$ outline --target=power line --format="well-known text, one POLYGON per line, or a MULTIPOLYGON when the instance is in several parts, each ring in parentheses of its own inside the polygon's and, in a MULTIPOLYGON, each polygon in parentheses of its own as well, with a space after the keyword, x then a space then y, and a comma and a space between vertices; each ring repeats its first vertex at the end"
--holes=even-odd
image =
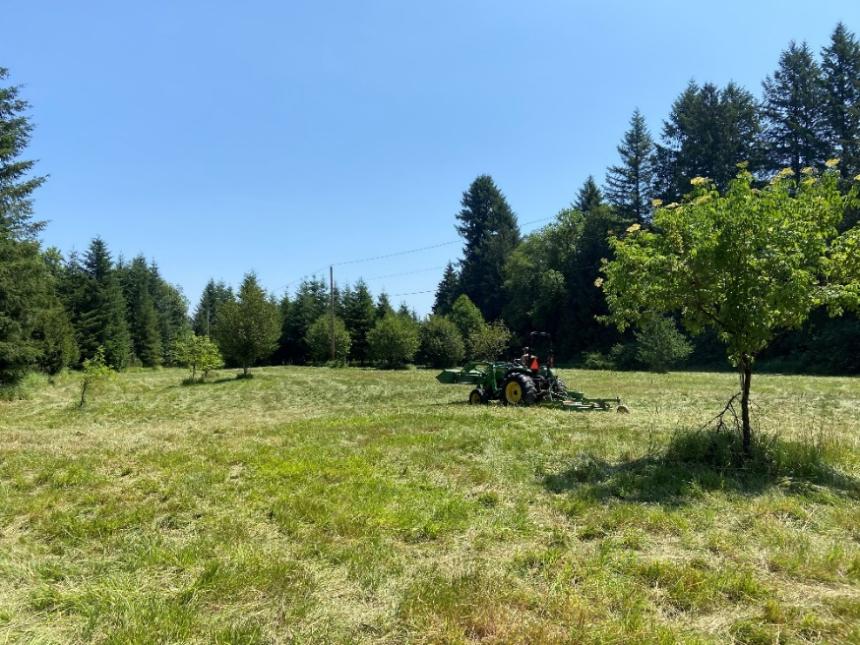
POLYGON ((341 266, 368 262, 400 256, 423 251, 439 248, 453 244, 460 243, 460 239, 427 246, 397 252, 370 257, 363 258, 333 263, 333 266, 341 266))
POLYGON ((363 278, 362 279, 366 281, 372 281, 390 278, 412 275, 437 270, 444 269, 446 265, 437 266, 410 271, 396 273, 363 278))
POLYGON ((431 293, 435 293, 434 289, 429 290, 408 292, 401 293, 389 294, 389 297, 396 297, 414 295, 424 294, 431 293))

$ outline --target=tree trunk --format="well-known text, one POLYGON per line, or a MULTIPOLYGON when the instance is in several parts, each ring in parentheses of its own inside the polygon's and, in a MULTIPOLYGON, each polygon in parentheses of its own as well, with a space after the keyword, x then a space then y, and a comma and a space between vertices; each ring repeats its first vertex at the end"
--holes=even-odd
POLYGON ((749 399, 752 371, 751 358, 748 356, 743 356, 740 363, 741 377, 741 389, 742 435, 742 440, 744 453, 749 454, 751 446, 751 433, 749 409, 749 399))
POLYGON ((243 376, 246 377, 248 376, 249 371, 249 367, 246 363, 244 366, 243 364, 243 376))

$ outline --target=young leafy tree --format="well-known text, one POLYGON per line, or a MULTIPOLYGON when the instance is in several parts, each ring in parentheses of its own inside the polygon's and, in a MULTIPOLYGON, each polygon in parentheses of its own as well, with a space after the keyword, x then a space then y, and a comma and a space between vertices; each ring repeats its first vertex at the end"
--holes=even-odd
POLYGON ((81 384, 80 397, 78 407, 83 408, 87 401, 87 396, 99 385, 110 379, 114 374, 114 370, 106 363, 105 352, 104 348, 100 347, 95 350, 92 357, 84 360, 82 366, 83 376, 81 380, 81 384))
POLYGON ((764 97, 763 112, 765 119, 764 136, 768 165, 773 171, 788 166, 799 177, 802 168, 821 165, 830 153, 825 130, 826 125, 825 96, 821 70, 806 43, 798 45, 792 41, 788 48, 780 56, 778 69, 763 82, 764 97))
POLYGON ((364 280, 359 280, 352 289, 345 290, 342 300, 341 309, 343 319, 351 339, 350 355, 352 360, 364 363, 368 361, 368 345, 367 336, 376 321, 376 312, 372 296, 364 280))
POLYGON ((78 333, 78 342, 82 355, 86 359, 94 358, 97 350, 103 347, 106 364, 113 369, 120 370, 128 364, 131 353, 131 340, 126 319, 126 304, 112 260, 106 244, 99 238, 95 238, 90 245, 81 268, 80 285, 75 294, 77 301, 73 307, 78 317, 72 320, 78 333))
POLYGON ((620 215, 633 221, 644 223, 650 214, 654 174, 653 164, 654 156, 654 145, 643 114, 636 108, 630 120, 630 127, 617 149, 621 160, 620 164, 610 167, 607 172, 605 191, 607 199, 620 215))
POLYGON ((471 349, 467 344, 473 332, 480 330, 486 323, 477 306, 465 294, 458 297, 453 304, 452 309, 447 318, 452 321, 461 333, 466 349, 467 357, 472 358, 473 356, 471 349))
POLYGON ((370 356, 371 360, 381 367, 390 369, 401 367, 414 359, 420 344, 419 338, 418 327, 411 319, 393 314, 389 314, 376 322, 368 337, 370 356))
POLYGON ((277 346, 279 331, 279 322, 278 307, 266 294, 260 286, 254 273, 248 273, 245 277, 239 290, 237 300, 225 303, 221 308, 217 325, 217 342, 224 356, 244 369, 242 377, 248 377, 250 368, 258 361, 270 356, 277 346))
POLYGON ((837 154, 842 160, 840 167, 843 179, 851 179, 860 169, 860 45, 855 36, 840 22, 833 32, 829 46, 825 47, 822 53, 822 65, 826 127, 828 137, 837 154))
POLYGON ((520 235, 516 218, 506 199, 489 175, 481 175, 474 180, 461 199, 462 210, 456 215, 459 222, 456 230, 465 240, 461 264, 460 279, 462 290, 478 307, 485 318, 494 320, 501 314, 504 303, 502 289, 504 264, 509 255, 519 243, 520 235))
POLYGON ((505 353, 509 347, 511 339, 511 333, 502 321, 497 321, 484 325, 471 333, 468 343, 472 354, 474 358, 492 361, 496 360, 505 353))
POLYGON ((460 364, 466 354, 462 335, 457 327, 449 320, 443 316, 433 315, 420 327, 420 346, 419 351, 421 360, 429 366, 435 368, 448 368, 460 364))
POLYGON ((820 178, 808 173, 799 181, 790 180, 791 170, 785 170, 763 189, 755 188, 752 174, 744 170, 722 196, 708 179, 694 178, 692 195, 680 205, 656 209, 653 232, 631 225, 626 236, 612 240, 616 259, 604 264, 606 279, 603 284, 613 321, 622 329, 654 313, 680 313, 683 326, 693 334, 712 328, 725 344, 728 358, 740 373, 743 446, 749 452, 751 441, 749 406, 751 379, 755 360, 780 330, 800 327, 814 308, 827 303, 835 314, 845 305, 857 306, 860 293, 857 259, 849 259, 860 243, 860 231, 855 229, 839 237, 837 230, 847 200, 837 188, 837 173, 829 170, 820 178))
MULTIPOLYGON (((305 341, 309 349, 311 361, 321 364, 331 361, 331 319, 329 315, 321 315, 310 327, 306 335, 305 341)), ((334 321, 335 351, 335 363, 342 365, 346 363, 350 352, 351 342, 351 337, 344 322, 340 317, 336 317, 334 321)))
POLYGON ((223 366, 224 362, 217 345, 208 335, 198 335, 189 329, 184 331, 175 339, 171 350, 173 364, 189 369, 190 373, 187 382, 192 383, 197 382, 197 372, 201 372, 200 380, 205 379, 209 372, 223 366))
POLYGON ((604 197, 600 189, 596 183, 592 175, 589 175, 579 190, 576 198, 573 204, 573 207, 583 213, 587 214, 601 207, 604 203, 604 197))
POLYGON ((432 310, 435 315, 447 315, 450 311, 454 301, 461 294, 460 281, 459 275, 454 266, 450 261, 446 266, 441 280, 436 291, 434 304, 432 310))

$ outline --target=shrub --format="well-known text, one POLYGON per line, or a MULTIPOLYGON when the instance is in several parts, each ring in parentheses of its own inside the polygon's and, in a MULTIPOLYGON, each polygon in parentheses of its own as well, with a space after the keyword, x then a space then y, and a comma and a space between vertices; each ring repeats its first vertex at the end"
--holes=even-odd
MULTIPOLYGON (((457 327, 467 345, 470 338, 473 333, 481 329, 486 323, 478 307, 465 295, 461 295, 455 301, 448 317, 457 327)), ((471 358, 472 354, 471 349, 467 346, 467 353, 471 358)))
MULTIPOLYGON (((316 363, 328 363, 331 359, 331 317, 327 315, 322 315, 310 326, 305 336, 305 341, 310 353, 311 360, 316 363)), ((334 321, 335 351, 334 365, 345 365, 351 346, 351 337, 342 318, 336 317, 334 321)))
POLYGON ((497 321, 490 324, 484 324, 472 332, 469 338, 470 355, 474 358, 491 361, 495 360, 507 350, 509 346, 511 338, 511 334, 507 327, 501 321, 497 321))
POLYGON ((99 346, 91 359, 86 359, 83 363, 83 378, 81 382, 81 392, 78 407, 83 407, 86 403, 87 396, 94 388, 98 384, 110 378, 114 372, 106 363, 104 347, 99 346))
POLYGON ((371 360, 381 367, 388 368, 400 367, 413 360, 419 346, 419 339, 417 326, 411 319, 393 314, 388 314, 376 323, 368 335, 368 343, 371 360))
POLYGON ((422 360, 432 368, 446 368, 456 366, 464 359, 465 349, 462 336, 456 325, 448 319, 442 316, 431 316, 420 329, 420 352, 422 360))
POLYGON ((653 371, 664 372, 686 359, 692 352, 692 345, 687 339, 677 328, 674 321, 669 318, 656 316, 647 319, 635 333, 636 341, 636 359, 653 371))

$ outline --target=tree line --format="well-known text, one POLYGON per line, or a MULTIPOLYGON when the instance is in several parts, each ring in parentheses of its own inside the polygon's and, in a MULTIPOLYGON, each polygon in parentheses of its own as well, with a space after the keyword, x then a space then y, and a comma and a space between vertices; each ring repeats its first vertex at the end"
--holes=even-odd
MULTIPOLYGON (((683 201, 694 178, 709 177, 717 191, 726 191, 742 163, 752 182, 763 185, 775 172, 787 167, 795 176, 838 157, 839 190, 845 191, 860 170, 860 43, 841 23, 818 56, 805 44, 792 43, 780 54, 776 70, 763 81, 760 99, 732 82, 724 87, 690 82, 672 104, 657 141, 652 137, 643 115, 635 110, 618 149, 619 162, 608 169, 602 186, 589 176, 572 201, 546 226, 523 237, 513 209, 490 175, 479 175, 465 191, 455 220, 464 244, 460 261, 448 264, 437 287, 432 315, 422 321, 404 305, 395 310, 385 292, 374 297, 363 280, 331 290, 323 279, 310 278, 279 299, 265 292, 254 275, 249 273, 236 291, 223 282, 209 281, 190 317, 183 292, 163 278, 156 264, 141 257, 114 260, 105 242, 96 237, 82 256, 42 248, 37 238, 45 225, 34 217, 32 195, 46 179, 34 173, 34 162, 22 158, 33 128, 19 86, 0 86, 0 384, 15 384, 30 369, 51 373, 100 361, 114 368, 184 364, 204 372, 224 360, 247 371, 255 364, 353 363, 394 367, 415 361, 442 367, 477 358, 493 358, 522 345, 531 330, 550 331, 556 339, 557 357, 597 367, 649 366, 663 368, 688 354, 701 363, 722 358, 723 346, 717 335, 706 333, 687 341, 670 316, 621 333, 600 321, 609 315, 604 294, 598 286, 602 262, 615 254, 610 241, 634 224, 649 230, 655 208, 683 201)), ((860 354, 843 350, 860 342, 860 322, 851 315, 832 321, 820 307, 800 330, 780 335, 760 357, 810 371, 860 373, 860 354)), ((848 207, 839 228, 845 230, 857 221, 857 208, 848 207)), ((8 71, 0 67, 0 83, 8 78, 8 71)))
MULTIPOLYGON (((827 159, 838 158, 839 188, 846 193, 860 168, 860 43, 841 22, 832 33, 829 42, 817 56, 806 44, 792 42, 779 56, 775 71, 763 80, 760 98, 733 82, 723 86, 691 81, 672 103, 658 138, 654 139, 642 114, 635 109, 618 148, 618 162, 607 169, 602 188, 592 175, 586 179, 569 207, 561 209, 552 223, 523 238, 514 212, 490 176, 479 176, 463 195, 458 230, 465 240, 461 260, 447 267, 437 287, 433 313, 446 316, 458 295, 467 294, 488 320, 505 320, 517 342, 524 342, 530 330, 550 331, 556 338, 559 357, 597 367, 632 367, 655 362, 643 359, 656 346, 662 347, 663 359, 691 354, 670 319, 621 334, 601 322, 608 314, 605 297, 597 286, 602 259, 614 257, 609 241, 633 224, 650 228, 655 207, 679 203, 690 191, 693 178, 708 177, 718 191, 725 191, 742 166, 759 186, 786 167, 798 178, 805 167, 822 168, 827 159)), ((822 372, 860 373, 860 353, 843 349, 860 345, 860 322, 853 314, 834 320, 820 307, 800 329, 781 334, 761 358, 775 367, 822 372)), ((723 345, 714 333, 706 332, 692 339, 692 360, 701 365, 723 362, 723 345)), ((839 228, 845 231, 858 221, 858 207, 849 204, 839 228)))

